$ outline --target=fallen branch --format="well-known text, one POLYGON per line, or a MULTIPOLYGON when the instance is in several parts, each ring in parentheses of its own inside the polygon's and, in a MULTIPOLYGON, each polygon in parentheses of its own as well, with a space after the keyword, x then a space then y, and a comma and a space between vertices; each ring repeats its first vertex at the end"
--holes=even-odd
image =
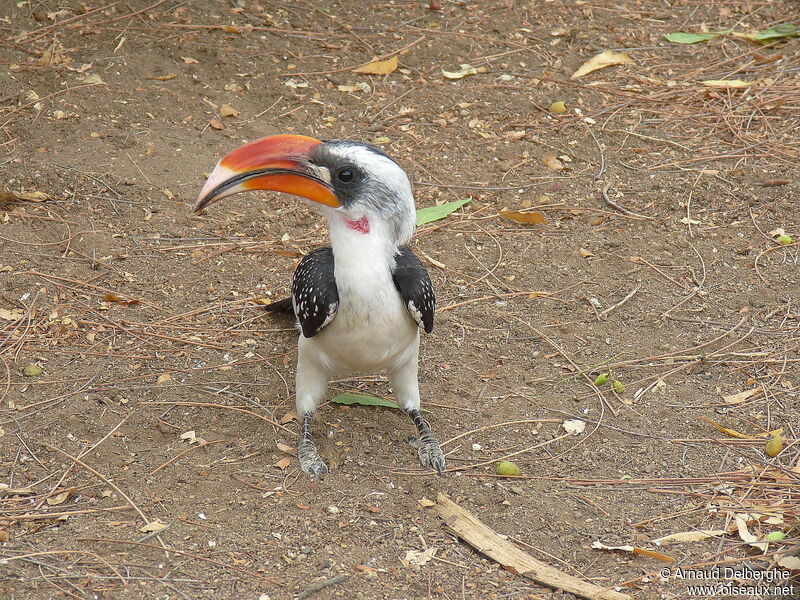
POLYGON ((434 510, 444 521, 448 529, 482 553, 504 566, 507 570, 558 590, 562 590, 590 600, 631 600, 630 596, 581 580, 536 559, 517 547, 484 524, 468 511, 452 501, 448 496, 439 492, 434 510))

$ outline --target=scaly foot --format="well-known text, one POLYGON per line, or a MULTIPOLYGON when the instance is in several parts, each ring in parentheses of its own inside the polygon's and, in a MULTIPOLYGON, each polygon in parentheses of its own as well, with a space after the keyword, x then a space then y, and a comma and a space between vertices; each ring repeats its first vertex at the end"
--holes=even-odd
POLYGON ((423 467, 435 469, 439 475, 443 475, 446 463, 444 455, 427 421, 423 418, 418 410, 412 409, 407 412, 414 422, 418 432, 418 437, 409 437, 408 440, 411 445, 417 449, 420 461, 423 467))
POLYGON ((409 437, 408 440, 412 447, 417 449, 420 462, 423 467, 430 468, 436 470, 439 475, 443 475, 446 462, 445 458, 436 438, 431 435, 424 437, 409 437))
POLYGON ((330 471, 325 463, 321 458, 316 447, 313 442, 309 443, 301 442, 298 449, 298 455, 300 462, 301 469, 305 472, 310 474, 314 480, 321 479, 330 471))
POLYGON ((314 480, 322 479, 329 471, 327 466, 320 456, 311 435, 310 426, 311 420, 313 415, 309 413, 303 416, 300 442, 298 446, 298 456, 300 463, 301 469, 305 472, 310 474, 314 480))

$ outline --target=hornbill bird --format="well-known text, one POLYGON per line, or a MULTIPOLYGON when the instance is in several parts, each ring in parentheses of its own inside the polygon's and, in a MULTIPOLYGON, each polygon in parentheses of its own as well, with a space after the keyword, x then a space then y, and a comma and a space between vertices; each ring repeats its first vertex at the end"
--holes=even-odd
POLYGON ((320 141, 310 137, 284 134, 271 136, 248 143, 221 159, 207 180, 193 209, 196 213, 228 195, 251 190, 271 190, 301 196, 311 201, 327 218, 331 245, 312 251, 302 259, 294 273, 290 301, 300 330, 296 376, 296 408, 302 423, 298 451, 301 468, 317 480, 329 471, 319 454, 311 434, 311 420, 333 375, 385 371, 401 408, 412 418, 419 435, 408 439, 417 450, 421 464, 443 474, 446 460, 427 421, 421 416, 418 377, 419 328, 431 333, 436 299, 426 268, 406 245, 415 231, 415 206, 411 185, 403 169, 380 149, 365 143, 344 140, 320 141))

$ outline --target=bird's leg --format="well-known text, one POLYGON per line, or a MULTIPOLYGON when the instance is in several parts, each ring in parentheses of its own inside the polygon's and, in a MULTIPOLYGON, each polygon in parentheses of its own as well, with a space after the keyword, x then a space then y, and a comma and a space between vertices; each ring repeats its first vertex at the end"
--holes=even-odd
POLYGON ((418 437, 411 436, 407 439, 411 445, 417 449, 420 461, 422 466, 434 469, 441 475, 444 475, 445 462, 445 458, 436 438, 432 432, 431 428, 418 409, 411 409, 406 411, 413 421, 418 431, 418 437))
POLYGON ((445 467, 445 457, 428 423, 422 416, 420 412, 420 398, 418 380, 418 347, 409 357, 407 361, 389 373, 390 381, 398 403, 412 419, 418 432, 418 437, 408 437, 409 443, 418 450, 419 459, 423 467, 435 469, 441 476, 445 467))
POLYGON ((302 416, 300 439, 298 446, 298 456, 302 470, 310 474, 313 479, 320 479, 330 471, 320 456, 311 434, 311 422, 317 406, 325 394, 328 381, 328 375, 315 358, 313 342, 301 335, 298 344, 298 359, 296 377, 296 406, 297 414, 302 416))
POLYGON ((310 474, 313 479, 320 479, 330 471, 327 466, 320 456, 311 434, 311 421, 313 417, 313 413, 307 413, 303 415, 301 428, 300 441, 298 447, 298 456, 302 470, 310 474))

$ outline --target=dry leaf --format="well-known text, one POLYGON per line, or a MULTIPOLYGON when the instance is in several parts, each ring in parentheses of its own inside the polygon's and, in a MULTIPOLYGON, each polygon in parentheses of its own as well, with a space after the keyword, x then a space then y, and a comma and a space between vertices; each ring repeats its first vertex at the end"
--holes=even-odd
POLYGON ((212 118, 209 122, 209 127, 216 130, 220 130, 224 129, 224 126, 221 121, 220 121, 216 118, 212 118))
POLYGON ((738 393, 726 396, 723 396, 723 400, 727 403, 732 404, 737 404, 745 401, 760 390, 754 388, 752 389, 746 390, 738 393))
POLYGON ((241 113, 229 104, 226 103, 221 105, 220 112, 221 116, 226 117, 238 117, 241 113))
POLYGON ((377 60, 353 69, 353 72, 364 74, 386 75, 390 74, 396 70, 398 66, 398 58, 396 55, 386 60, 377 60))
POLYGON ((199 64, 199 60, 196 59, 191 57, 181 57, 184 63, 187 64, 199 64))
POLYGON ((442 70, 443 76, 448 79, 457 80, 471 75, 475 75, 481 73, 486 73, 486 67, 480 67, 476 68, 466 64, 462 64, 460 71, 448 71, 442 70))
POLYGON ((71 495, 73 491, 71 488, 54 496, 48 497, 46 501, 48 505, 54 506, 55 505, 59 505, 65 502, 71 495))
POLYGON ((613 551, 622 551, 650 557, 665 562, 675 562, 676 559, 670 556, 650 550, 638 547, 628 545, 618 546, 608 546, 598 541, 592 542, 592 548, 613 551))
POLYGON ((227 33, 236 34, 241 34, 241 29, 235 26, 231 25, 223 25, 221 28, 223 32, 227 33))
MULTIPOLYGON (((298 251, 292 250, 276 249, 271 251, 278 256, 291 257, 295 258, 303 256, 303 253, 298 251)), ((266 304, 272 303, 271 301, 266 304)))
POLYGON ((736 524, 739 536, 743 541, 754 547, 766 552, 768 546, 768 542, 758 542, 758 537, 748 531, 747 525, 748 515, 744 514, 736 514, 735 517, 736 524))
POLYGON ((133 524, 133 522, 131 521, 109 521, 111 522, 106 522, 105 525, 109 527, 116 527, 133 524))
POLYGON ((741 439, 759 439, 754 437, 743 434, 737 431, 732 429, 726 428, 711 420, 705 417, 700 418, 713 426, 726 435, 736 438, 741 439))
POLYGON ((295 449, 291 446, 282 442, 277 442, 276 445, 278 449, 279 450, 286 453, 290 454, 294 454, 295 453, 295 449))
POLYGON ((164 373, 160 375, 159 375, 157 379, 157 384, 161 384, 172 381, 172 377, 170 373, 164 373))
POLYGON ((115 294, 111 293, 103 294, 103 301, 111 303, 116 303, 122 306, 129 306, 139 304, 141 301, 137 299, 126 300, 115 294))
POLYGON ((297 419, 298 417, 296 413, 292 411, 289 411, 281 418, 279 422, 281 425, 285 425, 285 424, 297 419))
POLYGON ((537 212, 500 211, 500 214, 507 219, 524 224, 546 224, 547 222, 545 218, 541 213, 537 212))
POLYGON ((337 85, 338 92, 339 91, 347 93, 360 92, 371 93, 371 88, 369 84, 363 81, 357 83, 353 85, 337 85))
POLYGON ((100 75, 95 73, 96 74, 91 74, 86 77, 81 79, 80 82, 87 84, 105 84, 104 80, 102 79, 100 75))
POLYGON ((273 465, 273 466, 278 468, 282 470, 284 470, 289 466, 291 462, 291 458, 289 457, 284 457, 280 459, 273 465))
POLYGON ((10 309, 0 308, 0 319, 11 321, 16 321, 24 317, 24 311, 21 309, 10 309))
POLYGON ((601 225, 606 221, 606 217, 598 215, 597 215, 590 217, 588 221, 591 226, 597 226, 601 225))
POLYGON ((357 564, 354 568, 369 577, 377 577, 377 573, 379 572, 379 569, 361 564, 357 564))
POLYGON ((581 433, 585 430, 586 426, 586 422, 578 419, 574 419, 570 420, 565 420, 562 424, 562 426, 566 432, 572 434, 577 435, 581 433))
POLYGON ((580 257, 585 258, 593 257, 596 255, 590 251, 586 249, 581 247, 578 252, 580 257))
POLYGON ((433 559, 439 549, 431 547, 422 552, 414 550, 408 550, 402 562, 406 566, 410 565, 415 567, 419 567, 423 566, 433 559))
POLYGON ((779 559, 776 564, 782 567, 793 570, 800 570, 800 557, 794 556, 786 556, 779 559))
POLYGON ((695 531, 689 531, 672 534, 653 540, 654 543, 665 545, 677 543, 700 541, 713 537, 724 535, 728 532, 724 530, 699 530, 695 531))
POLYGON ((607 51, 599 54, 586 61, 576 72, 571 75, 570 79, 573 80, 583 76, 596 70, 616 65, 633 63, 633 61, 627 54, 613 51, 607 51))
POLYGON ((50 199, 50 196, 42 192, 37 191, 29 192, 20 191, 11 193, 13 192, 0 191, 0 202, 14 202, 18 201, 39 202, 44 202, 50 199))
POLYGON ((708 87, 719 89, 730 89, 745 88, 754 84, 754 82, 749 82, 739 79, 726 80, 725 78, 720 80, 707 80, 701 81, 702 84, 708 87))
POLYGON ((144 533, 148 533, 157 532, 167 528, 169 526, 158 519, 154 519, 139 530, 144 533))
POLYGON ((548 168, 555 171, 559 171, 564 169, 564 165, 561 160, 551 153, 549 153, 542 159, 542 163, 548 168))

